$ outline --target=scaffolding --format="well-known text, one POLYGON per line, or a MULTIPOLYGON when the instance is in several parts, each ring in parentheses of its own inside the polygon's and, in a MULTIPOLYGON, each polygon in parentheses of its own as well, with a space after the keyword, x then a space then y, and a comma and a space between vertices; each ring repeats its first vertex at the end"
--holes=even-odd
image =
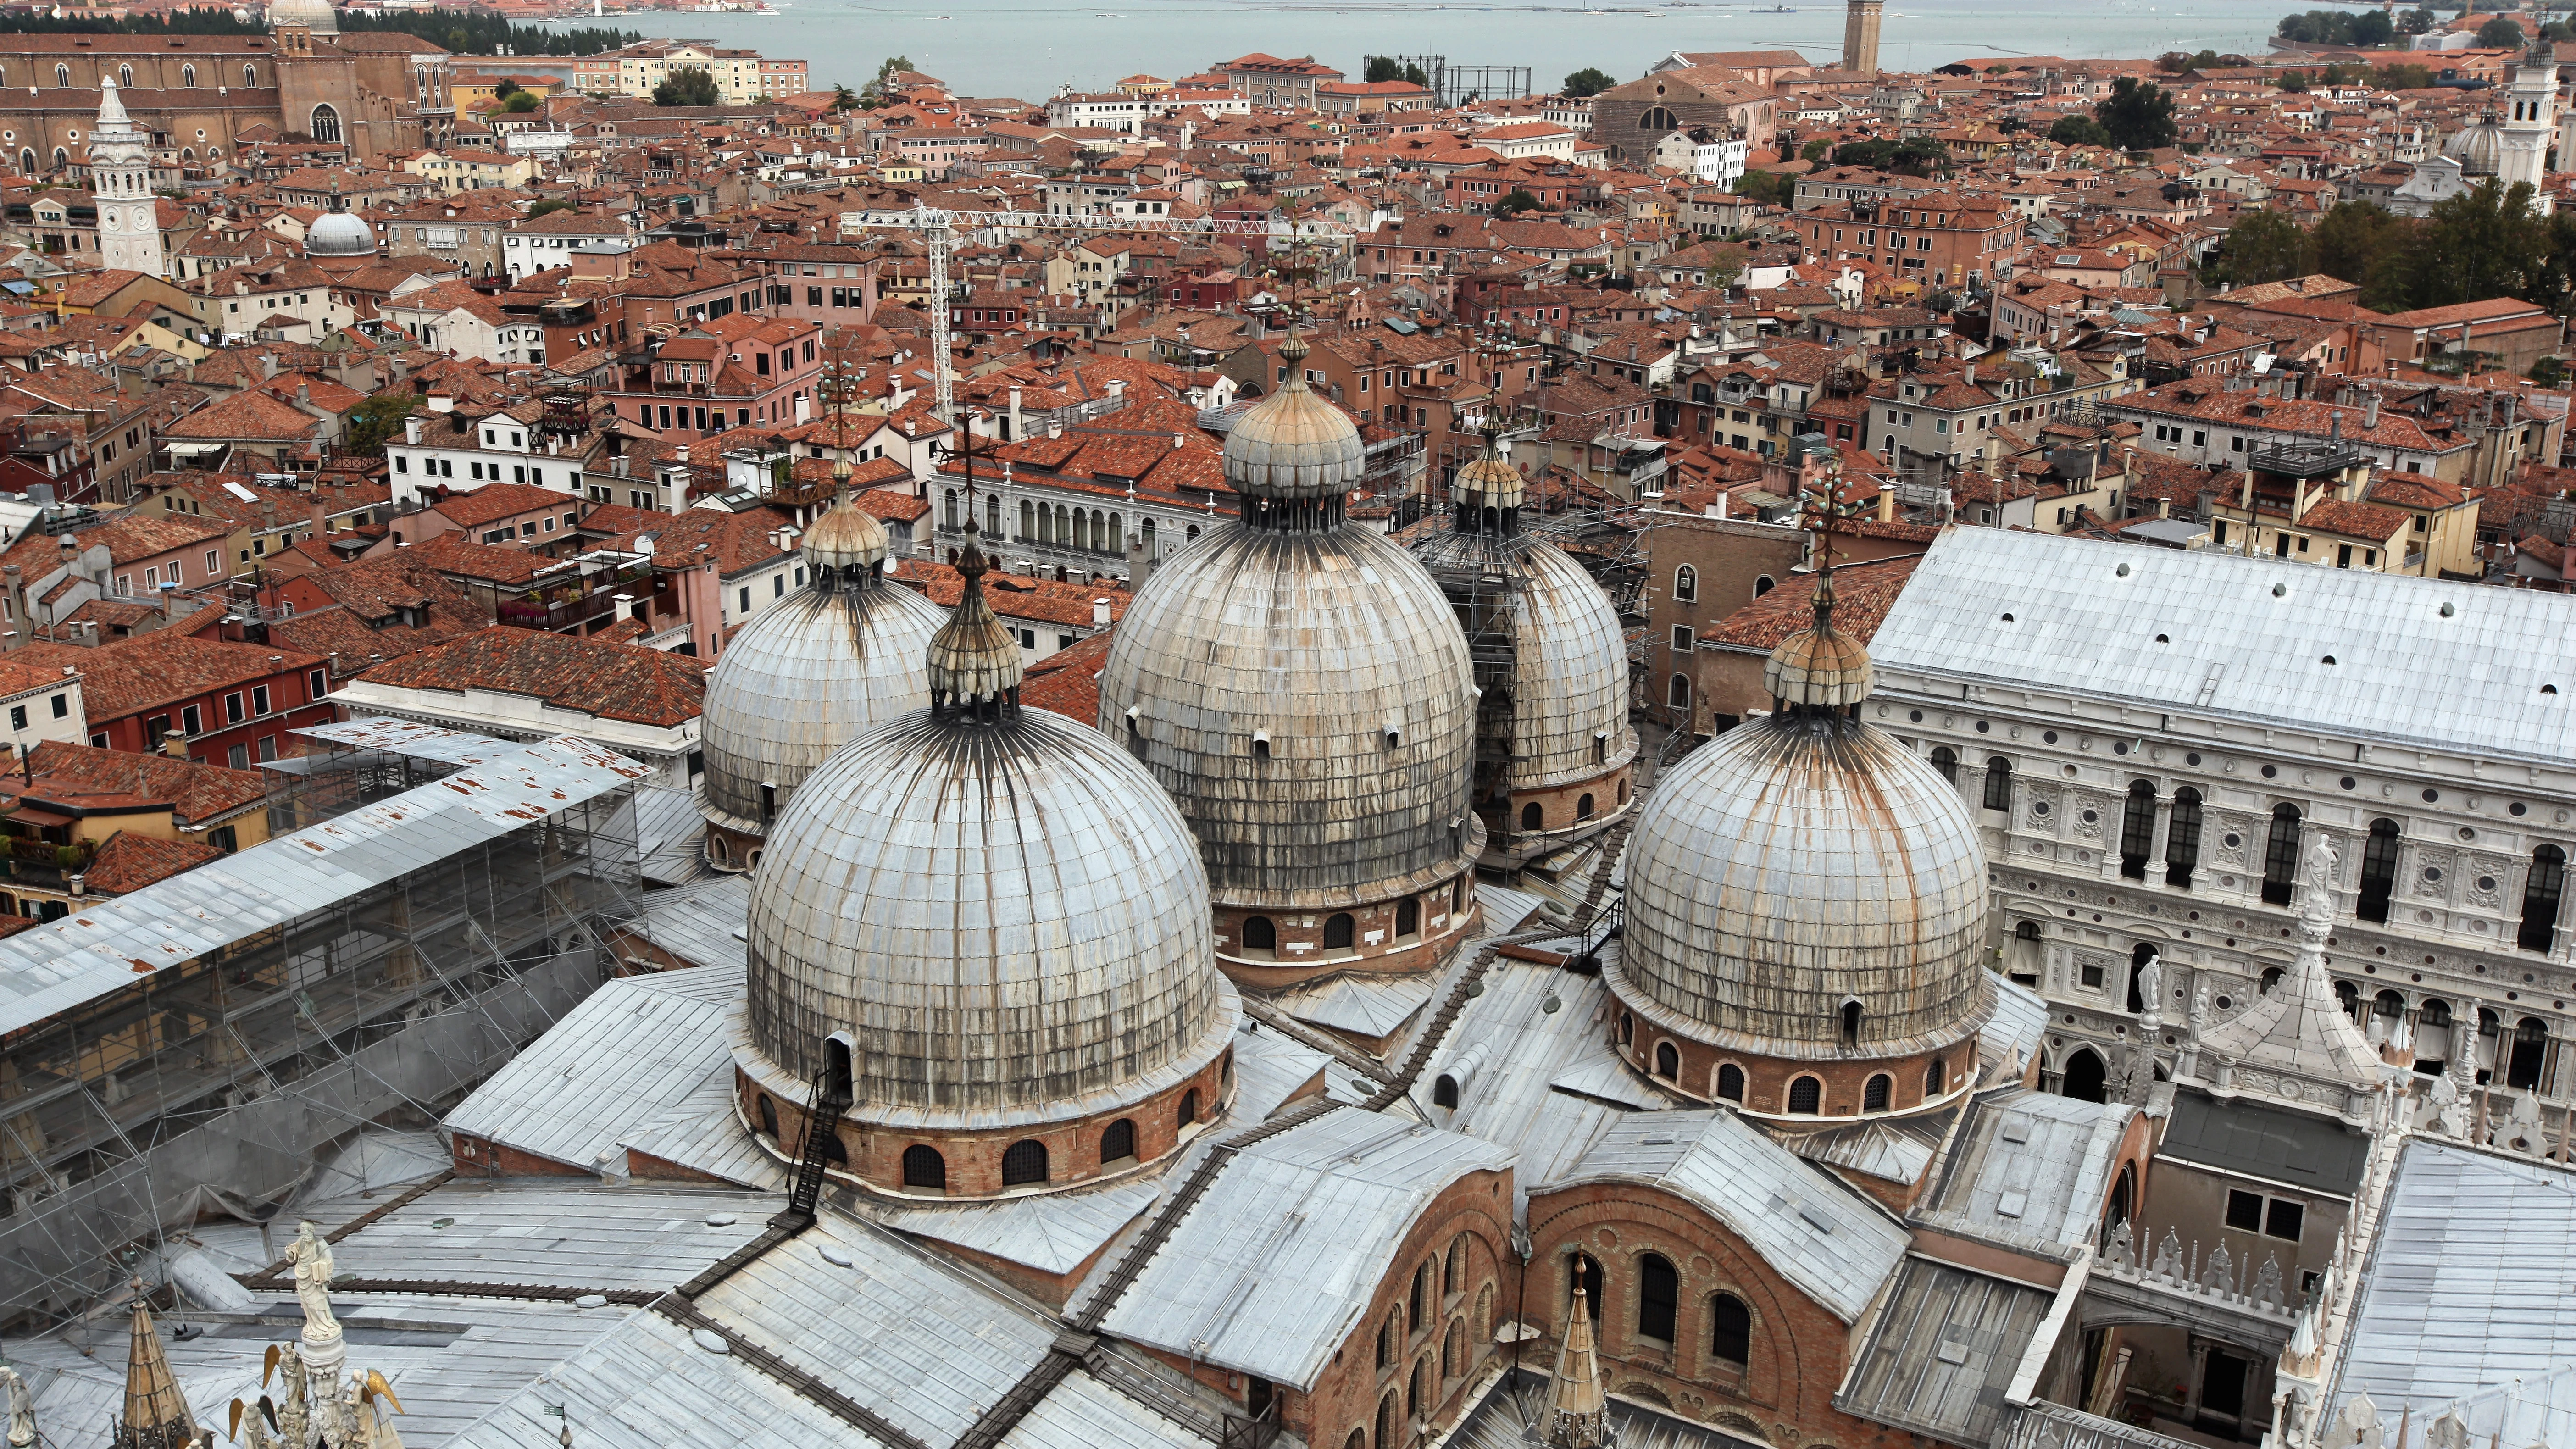
POLYGON ((1435 109, 1445 110, 1477 101, 1527 98, 1532 94, 1534 71, 1532 67, 1503 65, 1451 65, 1445 55, 1411 55, 1392 57, 1400 64, 1416 67, 1426 76, 1435 109))
POLYGON ((0 1045, 0 1325, 50 1322, 115 1289, 166 1232, 213 1214, 266 1222, 284 1208, 331 1147, 377 1122, 427 1123, 590 993, 611 971, 602 933, 638 911, 634 782, 643 768, 568 737, 523 746, 436 730, 452 759, 342 743, 296 762, 274 818, 324 822, 0 943, 0 977, 33 960, 55 963, 70 988, 11 1000, 0 1045), (136 952, 125 978, 91 990, 103 954, 136 952), (167 963, 142 959, 157 935, 167 963))

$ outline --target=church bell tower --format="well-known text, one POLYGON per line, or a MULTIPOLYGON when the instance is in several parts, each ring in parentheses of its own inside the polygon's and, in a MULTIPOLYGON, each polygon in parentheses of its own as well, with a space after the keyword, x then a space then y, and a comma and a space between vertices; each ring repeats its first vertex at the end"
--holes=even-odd
POLYGON ((101 106, 88 146, 92 190, 96 199, 100 259, 105 268, 136 271, 154 277, 164 276, 164 251, 157 221, 157 202, 151 186, 148 137, 134 126, 124 107, 113 79, 101 76, 101 106))

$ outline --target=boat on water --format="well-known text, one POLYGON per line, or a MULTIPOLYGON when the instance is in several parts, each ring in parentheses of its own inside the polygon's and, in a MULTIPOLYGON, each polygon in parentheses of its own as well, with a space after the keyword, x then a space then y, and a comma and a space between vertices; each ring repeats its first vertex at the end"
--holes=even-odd
POLYGON ((1751 13, 1764 14, 1793 14, 1798 13, 1795 8, 1784 5, 1755 10, 1751 13))

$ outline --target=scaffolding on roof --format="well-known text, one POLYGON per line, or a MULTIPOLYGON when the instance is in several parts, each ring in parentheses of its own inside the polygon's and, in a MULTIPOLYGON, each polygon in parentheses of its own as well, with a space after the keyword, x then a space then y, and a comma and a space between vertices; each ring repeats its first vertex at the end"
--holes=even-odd
POLYGON ((326 738, 282 777, 272 819, 315 824, 0 942, 0 1168, 0 1324, 56 1320, 115 1288, 168 1232, 209 1214, 267 1221, 284 1209, 332 1145, 386 1119, 431 1120, 592 991, 612 970, 602 933, 638 910, 634 784, 645 768, 569 736, 520 746, 437 730, 437 742, 326 738))

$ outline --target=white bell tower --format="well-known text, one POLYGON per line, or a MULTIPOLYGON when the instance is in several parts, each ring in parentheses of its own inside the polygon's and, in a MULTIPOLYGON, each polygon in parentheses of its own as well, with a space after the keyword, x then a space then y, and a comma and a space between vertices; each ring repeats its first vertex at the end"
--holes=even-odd
POLYGON ((102 105, 87 149, 97 210, 100 259, 105 268, 129 270, 160 278, 165 272, 165 260, 157 220, 157 201, 151 188, 148 137, 134 126, 122 104, 115 81, 102 76, 102 105))
POLYGON ((2549 195, 2544 188, 2545 176, 2553 154, 2557 116, 2557 69, 2549 41, 2541 41, 2516 68, 2510 86, 2506 121, 2502 133, 2497 177, 2504 188, 2525 182, 2535 189, 2535 211, 2549 211, 2549 195))

